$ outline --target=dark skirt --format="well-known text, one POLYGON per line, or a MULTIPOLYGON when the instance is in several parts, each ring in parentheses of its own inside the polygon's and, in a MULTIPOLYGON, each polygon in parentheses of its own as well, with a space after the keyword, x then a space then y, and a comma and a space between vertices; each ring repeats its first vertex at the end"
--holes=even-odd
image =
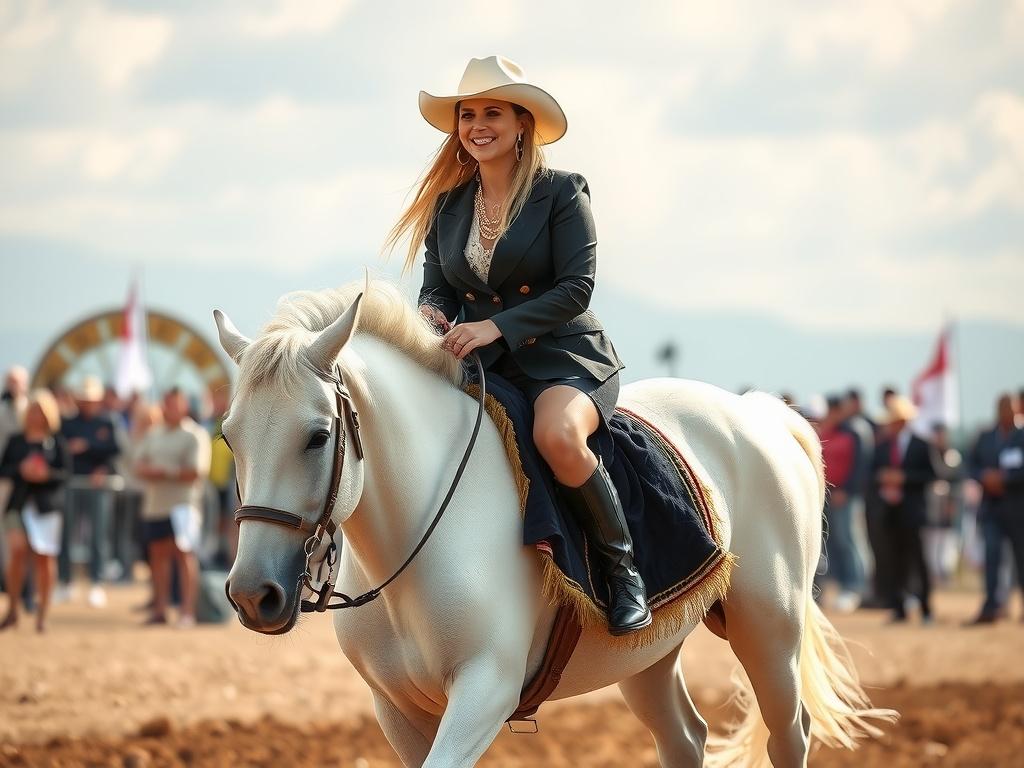
POLYGON ((618 399, 620 386, 619 373, 615 373, 602 382, 593 377, 572 377, 541 380, 535 379, 526 374, 507 352, 497 359, 488 370, 496 373, 524 392, 531 405, 542 392, 551 386, 564 385, 573 387, 587 394, 595 404, 600 417, 600 423, 597 430, 588 442, 596 452, 610 444, 611 436, 609 425, 618 399))

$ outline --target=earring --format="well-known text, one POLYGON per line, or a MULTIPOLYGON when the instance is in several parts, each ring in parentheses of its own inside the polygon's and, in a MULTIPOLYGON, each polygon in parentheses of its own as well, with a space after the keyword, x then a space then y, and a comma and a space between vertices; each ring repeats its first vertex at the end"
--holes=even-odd
POLYGON ((471 158, 469 158, 465 161, 461 161, 461 145, 457 150, 457 160, 459 164, 464 166, 470 162, 471 158))
POLYGON ((516 157, 517 161, 521 161, 523 154, 523 132, 519 132, 515 145, 515 149, 516 157))

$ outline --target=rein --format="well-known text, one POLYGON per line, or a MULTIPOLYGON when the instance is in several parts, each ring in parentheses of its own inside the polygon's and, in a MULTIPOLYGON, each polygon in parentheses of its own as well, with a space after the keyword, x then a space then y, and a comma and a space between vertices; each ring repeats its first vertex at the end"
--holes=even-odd
POLYGON ((352 432, 357 458, 363 458, 357 411, 342 377, 340 366, 335 365, 336 377, 332 379, 334 384, 337 413, 334 418, 335 444, 330 484, 322 512, 316 522, 311 522, 293 512, 257 505, 242 505, 236 509, 234 519, 239 526, 243 520, 256 520, 280 525, 310 534, 304 543, 305 569, 299 580, 299 589, 308 588, 315 596, 315 600, 300 600, 300 610, 304 613, 357 607, 372 601, 407 568, 425 545, 440 521, 452 498, 465 470, 477 439, 485 407, 486 382, 483 368, 478 352, 471 353, 478 371, 480 388, 476 421, 467 447, 447 493, 429 526, 405 562, 382 584, 356 597, 351 597, 335 589, 335 568, 338 558, 337 546, 333 538, 337 528, 333 515, 345 458, 346 432, 342 417, 346 420, 352 432), (325 536, 329 542, 326 553, 317 567, 317 576, 314 580, 311 563, 313 556, 323 543, 325 536), (327 564, 327 575, 318 589, 313 582, 320 582, 323 569, 327 564))

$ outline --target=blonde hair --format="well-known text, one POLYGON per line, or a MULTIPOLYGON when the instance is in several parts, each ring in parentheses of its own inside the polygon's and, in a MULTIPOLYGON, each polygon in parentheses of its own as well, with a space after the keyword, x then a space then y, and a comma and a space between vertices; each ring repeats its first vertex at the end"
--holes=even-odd
POLYGON ((47 388, 36 388, 29 393, 24 413, 23 420, 27 420, 28 412, 34 405, 38 405, 47 423, 48 428, 51 435, 55 434, 61 429, 61 417, 59 405, 55 397, 47 388))
MULTIPOLYGON (((389 232, 381 249, 389 255, 404 235, 409 234, 410 240, 401 275, 407 274, 414 266, 420 246, 424 241, 437 212, 437 202, 441 195, 470 180, 476 173, 477 163, 460 164, 456 155, 462 146, 458 133, 458 117, 461 101, 455 104, 456 126, 435 153, 433 159, 417 181, 413 199, 389 232)), ((502 236, 528 200, 536 172, 545 168, 544 155, 536 136, 536 127, 533 115, 525 107, 511 103, 517 117, 525 117, 526 127, 523 133, 523 154, 513 170, 509 196, 510 204, 501 206, 498 240, 502 236)))

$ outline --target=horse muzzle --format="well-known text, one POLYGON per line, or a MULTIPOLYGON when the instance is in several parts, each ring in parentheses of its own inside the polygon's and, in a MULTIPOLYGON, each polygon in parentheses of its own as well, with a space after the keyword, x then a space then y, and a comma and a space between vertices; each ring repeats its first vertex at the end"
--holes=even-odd
POLYGON ((245 585, 244 580, 234 578, 230 574, 224 586, 228 599, 238 616, 240 623, 248 629, 265 634, 282 634, 288 632, 297 622, 299 601, 296 587, 293 585, 291 590, 274 580, 268 579, 245 585))

